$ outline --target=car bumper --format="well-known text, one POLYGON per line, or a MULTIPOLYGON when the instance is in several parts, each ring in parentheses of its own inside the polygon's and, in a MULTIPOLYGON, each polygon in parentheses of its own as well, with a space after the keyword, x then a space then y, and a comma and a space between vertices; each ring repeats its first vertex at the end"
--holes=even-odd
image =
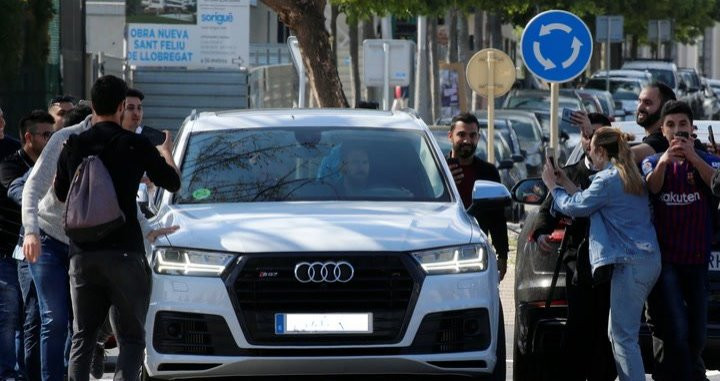
POLYGON ((146 324, 147 340, 147 353, 145 365, 150 376, 165 379, 185 377, 227 377, 241 375, 389 374, 461 374, 470 375, 493 372, 496 361, 499 301, 496 277, 487 271, 471 274, 426 276, 410 318, 400 342, 381 345, 314 345, 310 346, 252 345, 246 339, 231 296, 220 278, 173 276, 153 274, 153 291, 146 324), (158 351, 156 321, 165 312, 175 314, 199 314, 215 317, 220 324, 206 324, 213 326, 227 324, 227 334, 216 335, 225 337, 234 355, 199 355, 177 354, 158 351), (433 314, 470 311, 486 311, 489 345, 482 350, 439 353, 432 351, 425 353, 411 350, 427 316, 433 314))

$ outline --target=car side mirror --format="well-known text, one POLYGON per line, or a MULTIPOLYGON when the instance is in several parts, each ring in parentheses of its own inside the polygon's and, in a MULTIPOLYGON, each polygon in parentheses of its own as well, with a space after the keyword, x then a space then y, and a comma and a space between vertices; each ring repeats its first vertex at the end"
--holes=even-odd
POLYGON ((501 160, 498 164, 498 169, 503 170, 508 170, 513 168, 514 164, 515 163, 511 160, 501 160))
POLYGON ((542 204, 548 194, 548 190, 541 178, 530 178, 519 181, 512 189, 511 192, 513 200, 524 204, 537 205, 542 204))
POLYGON ((688 90, 688 86, 683 82, 680 82, 678 85, 678 89, 683 91, 687 91, 688 90))
POLYGON ((485 211, 502 209, 511 204, 511 195, 507 188, 502 184, 496 182, 484 180, 477 180, 474 184, 472 195, 472 203, 468 210, 468 214, 475 216, 485 211))
POLYGON ((516 163, 520 163, 525 161, 525 157, 522 155, 518 154, 514 154, 512 155, 511 156, 512 162, 516 163))
POLYGON ((567 141, 569 139, 569 135, 565 132, 564 131, 560 131, 559 136, 561 141, 567 141))

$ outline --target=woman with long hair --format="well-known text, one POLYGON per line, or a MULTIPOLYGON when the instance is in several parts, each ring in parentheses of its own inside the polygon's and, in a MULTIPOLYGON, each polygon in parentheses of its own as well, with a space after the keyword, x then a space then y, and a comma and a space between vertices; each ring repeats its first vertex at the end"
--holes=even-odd
POLYGON ((612 266, 609 327, 608 332, 620 381, 640 381, 646 379, 638 341, 642 310, 645 301, 660 273, 661 261, 656 233, 652 223, 647 191, 628 144, 626 135, 616 128, 602 127, 595 132, 590 147, 589 157, 598 173, 593 177, 590 186, 584 190, 578 189, 566 176, 563 171, 547 163, 542 174, 543 180, 553 194, 555 210, 570 217, 590 217, 589 249, 593 275, 599 267, 612 266))

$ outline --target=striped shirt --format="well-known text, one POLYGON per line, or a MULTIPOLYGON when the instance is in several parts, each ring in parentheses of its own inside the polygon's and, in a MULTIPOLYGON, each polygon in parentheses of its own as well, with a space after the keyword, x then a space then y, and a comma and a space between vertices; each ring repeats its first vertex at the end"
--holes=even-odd
MULTIPOLYGON (((678 264, 704 264, 708 263, 711 248, 713 229, 713 208, 717 205, 714 201, 709 186, 703 182, 697 170, 687 161, 669 163, 666 167, 664 181, 660 192, 651 197, 653 209, 654 222, 662 255, 663 262, 678 264)), ((646 178, 654 170, 662 154, 658 154, 643 159, 642 172, 646 178)), ((697 151, 701 158, 715 169, 720 168, 720 157, 697 151)))

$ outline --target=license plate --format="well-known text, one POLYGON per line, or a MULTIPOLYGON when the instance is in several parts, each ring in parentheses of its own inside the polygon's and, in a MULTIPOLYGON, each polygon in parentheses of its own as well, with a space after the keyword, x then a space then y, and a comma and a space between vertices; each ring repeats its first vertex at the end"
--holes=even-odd
POLYGON ((294 334, 365 334, 373 332, 372 313, 328 313, 324 314, 302 313, 279 313, 275 315, 275 333, 279 335, 294 334))
POLYGON ((720 252, 712 252, 710 257, 709 270, 710 271, 720 271, 720 252))

